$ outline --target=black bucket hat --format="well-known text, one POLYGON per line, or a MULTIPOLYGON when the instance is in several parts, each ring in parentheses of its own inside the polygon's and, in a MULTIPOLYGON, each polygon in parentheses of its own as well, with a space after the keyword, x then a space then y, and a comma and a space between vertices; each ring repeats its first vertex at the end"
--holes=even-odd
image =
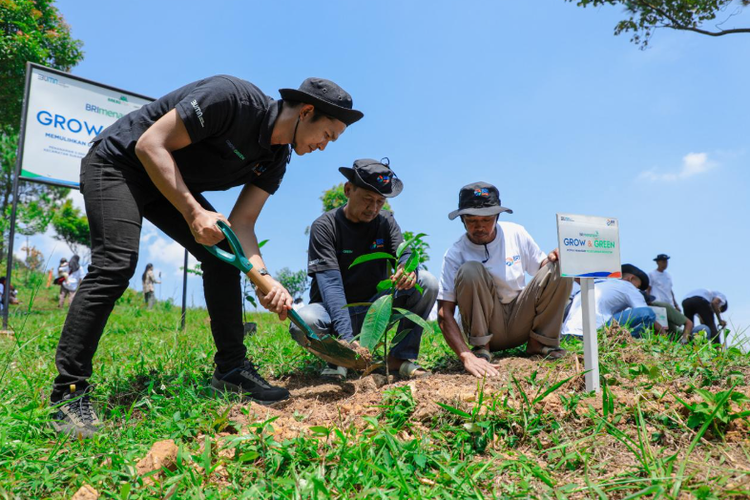
POLYGON ((390 167, 388 158, 384 158, 380 161, 369 159, 359 159, 353 162, 353 168, 345 167, 340 167, 339 171, 346 177, 348 181, 359 187, 373 191, 387 198, 392 198, 398 196, 401 192, 403 188, 403 184, 390 167))
POLYGON ((451 221, 461 215, 492 216, 503 212, 514 213, 511 209, 501 206, 501 202, 498 189, 493 185, 483 182, 476 182, 462 187, 459 194, 458 210, 451 212, 448 216, 451 221))
POLYGON ((656 258, 652 259, 655 261, 664 260, 669 260, 670 258, 670 256, 665 254, 658 254, 656 258))
POLYGON ((306 79, 297 90, 285 88, 278 90, 283 99, 297 101, 312 105, 317 109, 326 114, 341 121, 348 126, 359 120, 364 116, 362 112, 353 109, 353 101, 351 95, 335 83, 329 80, 311 77, 306 79))
POLYGON ((642 291, 646 291, 650 285, 650 281, 648 275, 639 268, 631 264, 623 264, 621 267, 621 274, 631 274, 639 278, 641 282, 641 286, 638 289, 642 291))

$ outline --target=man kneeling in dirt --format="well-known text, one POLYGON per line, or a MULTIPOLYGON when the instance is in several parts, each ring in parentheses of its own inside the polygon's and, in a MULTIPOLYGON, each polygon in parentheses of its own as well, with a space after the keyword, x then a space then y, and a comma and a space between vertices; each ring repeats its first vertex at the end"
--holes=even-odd
MULTIPOLYGON (((299 310, 299 315, 317 334, 331 334, 351 343, 361 330, 367 307, 345 307, 347 303, 373 302, 380 295, 377 291, 377 283, 389 277, 389 262, 385 260, 373 260, 349 268, 356 258, 372 252, 386 252, 394 256, 403 238, 401 231, 391 212, 382 209, 386 199, 395 197, 403 190, 403 184, 391 169, 387 160, 360 159, 354 162, 353 168, 340 167, 339 171, 348 179, 343 188, 348 201, 345 206, 328 211, 313 222, 310 233, 308 273, 312 279, 309 305, 299 310)), ((423 269, 405 275, 403 268, 411 253, 408 249, 402 256, 392 280, 396 282, 394 306, 404 308, 425 319, 435 303, 438 287, 437 280, 423 269), (414 287, 417 283, 422 287, 422 294, 414 287)), ((388 359, 389 368, 406 377, 415 377, 427 374, 415 361, 418 357, 423 328, 404 318, 398 326, 398 332, 412 329, 390 352, 388 359)), ((347 368, 330 365, 321 374, 340 379, 346 376, 347 368)), ((300 333, 293 323, 290 328, 292 335, 300 333)))
POLYGON ((462 187, 459 194, 459 209, 448 214, 451 221, 460 215, 466 231, 445 254, 438 296, 438 317, 439 325, 448 344, 460 358, 466 371, 477 377, 498 375, 498 365, 492 363, 491 351, 499 351, 527 344, 526 352, 533 355, 538 354, 558 359, 567 353, 559 347, 560 333, 564 309, 570 293, 572 280, 560 278, 557 248, 546 255, 521 225, 497 220, 500 213, 513 211, 502 206, 497 187, 483 182, 477 182, 462 187), (456 304, 458 307, 471 350, 454 317, 456 304), (534 277, 525 287, 525 272, 534 277))

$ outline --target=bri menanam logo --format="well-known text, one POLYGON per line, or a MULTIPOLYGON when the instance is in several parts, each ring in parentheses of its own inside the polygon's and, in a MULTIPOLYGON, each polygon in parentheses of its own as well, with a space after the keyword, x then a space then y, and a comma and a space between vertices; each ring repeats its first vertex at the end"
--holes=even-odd
POLYGON ((476 188, 474 191, 474 196, 479 197, 488 197, 489 193, 487 188, 476 188))

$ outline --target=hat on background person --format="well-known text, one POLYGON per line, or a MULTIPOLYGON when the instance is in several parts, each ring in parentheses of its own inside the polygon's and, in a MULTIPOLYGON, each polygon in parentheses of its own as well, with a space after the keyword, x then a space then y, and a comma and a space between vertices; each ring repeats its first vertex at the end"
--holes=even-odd
POLYGON ((656 258, 652 259, 655 261, 664 260, 669 260, 671 257, 669 255, 663 254, 658 254, 656 258))
POLYGON ((458 210, 451 212, 448 216, 451 221, 462 215, 487 216, 496 215, 503 212, 514 213, 511 209, 501 206, 501 202, 498 189, 494 185, 483 182, 476 182, 462 187, 459 193, 459 197, 458 210))
POLYGON ((304 80, 298 89, 279 88, 282 99, 301 102, 312 105, 323 113, 339 120, 348 126, 359 120, 364 116, 362 112, 354 109, 351 95, 335 83, 329 80, 311 77, 304 80))
POLYGON ((387 198, 392 198, 398 196, 401 192, 403 188, 403 183, 392 170, 389 165, 389 159, 386 157, 379 161, 372 159, 359 159, 354 161, 352 168, 346 167, 340 167, 339 171, 346 177, 348 181, 357 186, 377 193, 387 198))
POLYGON ((621 267, 621 274, 630 274, 635 276, 641 280, 641 284, 638 290, 645 291, 649 288, 650 282, 648 275, 639 268, 631 264, 623 264, 621 267))

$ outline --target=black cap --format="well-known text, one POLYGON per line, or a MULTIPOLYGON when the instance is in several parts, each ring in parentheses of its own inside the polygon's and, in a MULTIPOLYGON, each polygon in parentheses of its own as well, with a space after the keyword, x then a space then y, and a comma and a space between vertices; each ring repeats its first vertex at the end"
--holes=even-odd
POLYGON ((631 274, 639 278, 641 282, 640 290, 644 291, 648 289, 650 282, 648 275, 639 268, 631 264, 623 264, 621 267, 621 274, 631 274))
POLYGON ((335 83, 329 80, 318 78, 307 78, 298 89, 280 89, 279 91, 283 99, 297 101, 313 105, 316 109, 328 115, 341 121, 348 126, 364 117, 363 112, 353 109, 353 101, 351 95, 335 83))
POLYGON ((483 182, 476 182, 462 187, 459 194, 458 210, 452 212, 447 216, 452 220, 461 215, 489 216, 498 214, 503 212, 514 213, 511 209, 501 206, 501 202, 498 189, 494 185, 483 182))
POLYGON ((359 159, 354 161, 353 168, 344 167, 340 167, 339 171, 346 177, 348 181, 359 187, 373 191, 387 198, 392 198, 397 196, 403 190, 403 183, 390 168, 388 158, 383 158, 380 162, 373 159, 359 159))
POLYGON ((665 254, 658 254, 656 258, 652 259, 655 261, 664 260, 669 260, 670 258, 670 256, 665 254))

